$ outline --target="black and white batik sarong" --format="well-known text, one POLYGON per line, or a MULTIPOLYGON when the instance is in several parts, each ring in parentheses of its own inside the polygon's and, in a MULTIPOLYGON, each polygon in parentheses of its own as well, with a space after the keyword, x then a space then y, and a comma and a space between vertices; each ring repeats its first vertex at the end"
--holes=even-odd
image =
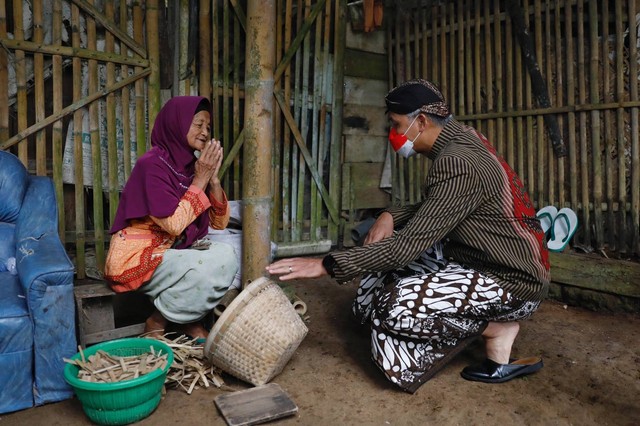
POLYGON ((390 380, 406 391, 414 392, 466 346, 474 338, 482 334, 489 321, 515 321, 528 318, 538 307, 540 302, 522 302, 509 294, 492 279, 479 272, 442 259, 441 247, 437 245, 429 249, 418 259, 403 269, 383 274, 366 275, 361 281, 353 307, 353 312, 360 323, 371 322, 372 358, 390 380))

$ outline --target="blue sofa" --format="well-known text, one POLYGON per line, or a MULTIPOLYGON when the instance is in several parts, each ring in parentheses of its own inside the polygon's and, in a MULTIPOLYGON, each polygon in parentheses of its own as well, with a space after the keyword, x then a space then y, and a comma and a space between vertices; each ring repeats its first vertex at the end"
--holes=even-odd
POLYGON ((73 392, 63 379, 64 357, 70 357, 76 353, 75 316, 73 293, 73 280, 74 268, 59 238, 57 206, 54 188, 50 178, 31 176, 17 157, 7 151, 0 151, 0 260, 15 258, 17 275, 1 266, 0 279, 0 413, 6 413, 71 397, 73 392))

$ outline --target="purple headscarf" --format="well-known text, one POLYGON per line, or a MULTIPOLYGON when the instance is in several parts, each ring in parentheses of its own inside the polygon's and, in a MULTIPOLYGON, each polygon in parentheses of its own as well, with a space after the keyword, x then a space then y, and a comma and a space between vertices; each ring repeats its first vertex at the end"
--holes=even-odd
MULTIPOLYGON (((138 159, 126 184, 122 193, 113 225, 110 230, 112 234, 127 227, 131 219, 137 219, 151 215, 162 218, 170 216, 175 212, 181 198, 193 181, 196 161, 195 152, 188 144, 187 135, 196 112, 203 109, 211 113, 211 104, 207 98, 195 96, 179 96, 169 100, 158 113, 151 136, 152 149, 138 159)), ((209 221, 206 210, 186 228, 175 248, 187 248, 196 240, 207 234, 209 221)))

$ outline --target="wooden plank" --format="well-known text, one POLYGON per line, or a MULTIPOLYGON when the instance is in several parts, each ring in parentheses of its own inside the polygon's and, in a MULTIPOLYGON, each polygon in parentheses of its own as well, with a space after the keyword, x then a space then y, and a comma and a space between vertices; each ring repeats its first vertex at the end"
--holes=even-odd
POLYGON ((352 30, 351 25, 346 25, 346 41, 345 47, 350 49, 386 55, 385 41, 386 31, 376 31, 368 33, 356 32, 352 30))
POLYGON ((274 383, 259 386, 245 390, 220 395, 215 398, 214 402, 217 407, 229 426, 253 425, 295 414, 299 410, 296 405, 278 384, 274 383))
POLYGON ((343 116, 343 135, 369 135, 388 136, 388 126, 385 114, 385 107, 380 107, 359 105, 345 104, 343 116))
POLYGON ((640 264, 635 262, 603 258, 598 255, 552 253, 550 254, 551 270, 551 278, 552 282, 613 294, 624 296, 640 298, 640 264))
POLYGON ((345 49, 344 66, 344 76, 360 77, 381 80, 387 83, 388 77, 387 56, 381 54, 368 52, 352 49, 345 49))
POLYGON ((379 188, 384 163, 346 163, 343 168, 343 182, 345 182, 342 193, 343 197, 342 205, 350 209, 381 208, 389 206, 390 200, 390 195, 379 188))
POLYGON ((380 107, 385 107, 384 99, 384 95, 387 91, 388 87, 388 83, 384 81, 367 78, 353 77, 344 77, 344 100, 346 103, 360 105, 368 105, 380 107))
POLYGON ((350 135, 345 135, 344 154, 344 163, 380 163, 385 161, 386 153, 386 148, 388 144, 387 136, 350 135))

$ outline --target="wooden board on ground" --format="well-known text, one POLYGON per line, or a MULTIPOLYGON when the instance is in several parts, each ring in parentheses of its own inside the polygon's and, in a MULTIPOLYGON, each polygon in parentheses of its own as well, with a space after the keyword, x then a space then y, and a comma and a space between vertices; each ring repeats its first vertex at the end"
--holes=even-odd
POLYGON ((217 396, 214 400, 215 404, 229 426, 240 426, 253 425, 280 418, 297 413, 298 408, 288 395, 277 383, 270 383, 268 384, 259 386, 245 390, 217 396))

